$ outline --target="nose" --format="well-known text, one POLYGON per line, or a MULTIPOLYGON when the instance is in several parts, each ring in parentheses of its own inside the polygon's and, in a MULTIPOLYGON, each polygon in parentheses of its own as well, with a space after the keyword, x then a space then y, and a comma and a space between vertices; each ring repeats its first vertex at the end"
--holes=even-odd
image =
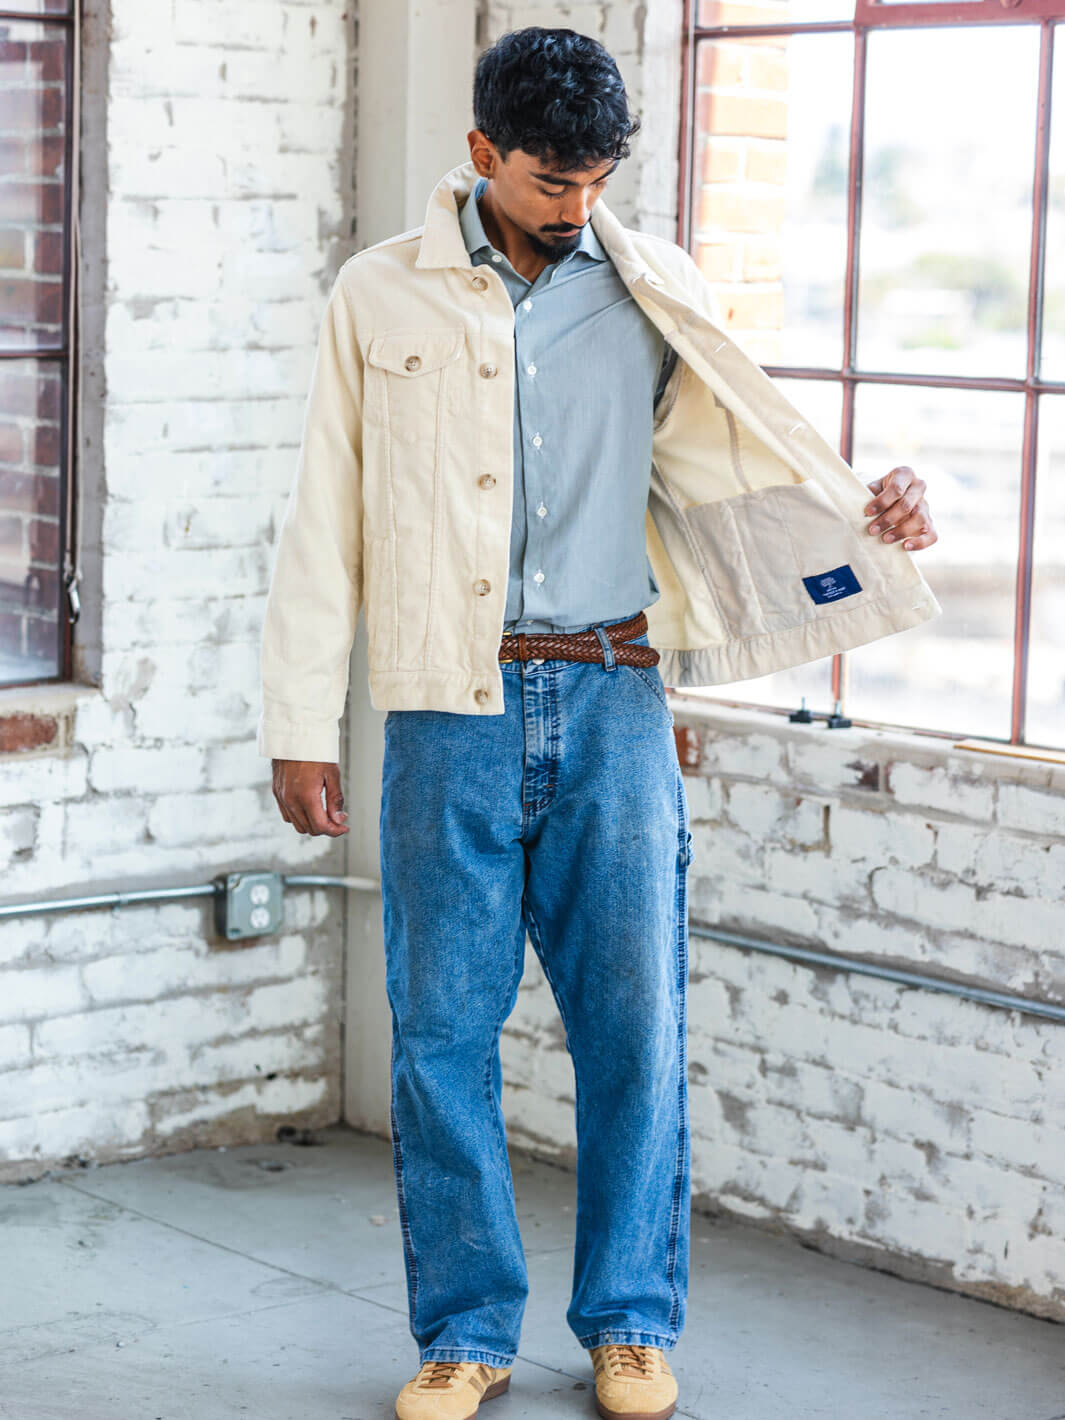
POLYGON ((572 228, 584 227, 589 218, 592 203, 585 203, 583 199, 575 199, 575 205, 565 211, 562 219, 565 224, 572 228))

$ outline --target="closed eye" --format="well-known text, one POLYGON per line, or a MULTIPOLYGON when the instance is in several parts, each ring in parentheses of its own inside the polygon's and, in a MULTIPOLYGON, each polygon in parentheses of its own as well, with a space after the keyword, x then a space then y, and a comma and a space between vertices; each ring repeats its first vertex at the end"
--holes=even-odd
MULTIPOLYGON (((542 194, 554 197, 560 197, 564 195, 565 189, 561 191, 557 191, 541 186, 540 190, 542 194)), ((604 178, 591 185, 594 187, 605 187, 609 178, 604 178)))

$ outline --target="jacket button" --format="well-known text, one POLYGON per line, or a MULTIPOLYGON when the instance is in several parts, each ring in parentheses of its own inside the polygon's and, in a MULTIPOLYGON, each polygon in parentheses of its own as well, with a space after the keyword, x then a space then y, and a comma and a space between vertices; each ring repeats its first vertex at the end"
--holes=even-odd
POLYGON ((496 481, 495 477, 489 474, 485 474, 480 477, 478 481, 481 488, 485 489, 489 489, 495 486, 496 481))
POLYGON ((480 291, 487 289, 488 281, 482 276, 479 275, 472 278, 472 282, 471 283, 474 288, 480 291))
POLYGON ((498 372, 496 365, 489 363, 485 363, 480 366, 479 373, 482 377, 487 379, 495 377, 498 372))
POLYGON ((489 593, 491 589, 491 583, 485 579, 479 579, 474 585, 474 589, 478 595, 485 595, 489 593))
POLYGON ((483 703, 487 701, 489 697, 489 691, 481 686, 474 690, 474 697, 479 703, 483 703))
POLYGON ((422 362, 420 357, 416 355, 409 355, 404 362, 405 368, 409 371, 415 371, 420 368, 422 362))

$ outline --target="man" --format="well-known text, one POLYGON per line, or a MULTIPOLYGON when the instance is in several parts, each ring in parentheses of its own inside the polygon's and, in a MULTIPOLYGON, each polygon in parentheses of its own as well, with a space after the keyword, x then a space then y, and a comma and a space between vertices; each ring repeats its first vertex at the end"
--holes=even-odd
POLYGON ((715 299, 689 256, 673 243, 622 228, 601 198, 636 129, 614 61, 597 42, 566 29, 529 28, 507 34, 477 62, 469 161, 445 175, 430 198, 424 225, 355 254, 338 273, 323 321, 294 489, 282 527, 264 629, 260 752, 272 758, 279 811, 300 833, 347 833, 337 757, 354 623, 365 606, 372 703, 387 712, 379 833, 388 994, 392 1015, 392 1141, 412 1331, 422 1364, 397 1397, 398 1420, 464 1420, 508 1387, 528 1286, 501 1113, 500 1031, 515 1002, 529 934, 559 1006, 576 1079, 577 1235, 568 1323, 594 1364, 599 1414, 666 1418, 676 1407, 677 1385, 666 1358, 683 1329, 688 1272, 690 1173, 686 1083, 687 875, 692 840, 664 685, 716 684, 816 658, 920 623, 939 609, 906 553, 936 541, 920 478, 898 467, 866 492, 852 471, 723 332, 715 299))

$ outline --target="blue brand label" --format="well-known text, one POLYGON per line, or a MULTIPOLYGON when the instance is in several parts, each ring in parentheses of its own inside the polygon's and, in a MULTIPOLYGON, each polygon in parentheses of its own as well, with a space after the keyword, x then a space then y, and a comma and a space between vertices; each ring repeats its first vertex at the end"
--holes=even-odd
POLYGON ((804 585, 815 603, 822 604, 852 595, 862 590, 860 585, 851 567, 847 564, 827 572, 802 578, 804 585))

